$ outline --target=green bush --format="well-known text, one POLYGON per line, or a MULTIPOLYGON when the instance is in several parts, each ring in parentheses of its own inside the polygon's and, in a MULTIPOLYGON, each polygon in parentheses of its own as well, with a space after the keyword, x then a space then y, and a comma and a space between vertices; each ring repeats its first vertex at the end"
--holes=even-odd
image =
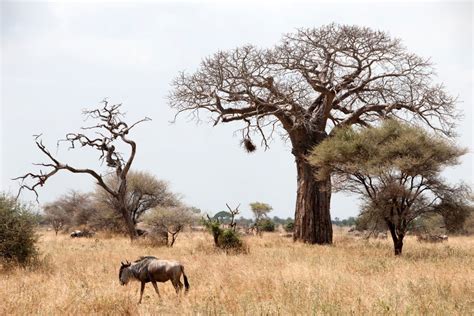
POLYGON ((276 231, 275 230, 275 226, 274 222, 270 219, 262 219, 258 224, 261 231, 270 232, 276 231))
POLYGON ((284 227, 285 231, 288 232, 293 232, 294 230, 294 221, 291 221, 287 223, 284 227))
POLYGON ((26 265, 37 258, 37 251, 36 247, 37 237, 35 233, 36 224, 36 216, 32 214, 27 206, 16 201, 15 199, 4 194, 0 194, 0 259, 5 263, 17 263, 21 265, 26 265))
POLYGON ((222 233, 222 229, 220 228, 220 224, 218 220, 213 219, 209 218, 207 220, 203 218, 201 221, 202 223, 206 228, 213 236, 214 243, 217 248, 219 245, 219 237, 222 233))
POLYGON ((223 249, 235 248, 239 248, 242 246, 242 242, 239 237, 238 234, 231 229, 224 229, 219 236, 218 241, 219 247, 223 249))
POLYGON ((227 228, 225 229, 221 228, 219 220, 208 218, 207 220, 203 218, 202 222, 208 230, 213 236, 215 247, 221 249, 225 250, 226 252, 243 253, 248 253, 248 248, 249 247, 245 246, 238 233, 231 228, 227 228))

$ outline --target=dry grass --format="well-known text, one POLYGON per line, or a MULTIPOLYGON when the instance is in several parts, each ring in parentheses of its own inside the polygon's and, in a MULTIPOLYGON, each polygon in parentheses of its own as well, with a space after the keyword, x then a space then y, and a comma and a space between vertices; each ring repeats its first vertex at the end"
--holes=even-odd
POLYGON ((128 239, 116 237, 111 238, 73 239, 44 231, 39 241, 44 264, 35 269, 16 269, 0 272, 0 315, 23 314, 81 314, 246 314, 250 315, 271 314, 410 314, 465 315, 474 314, 474 238, 462 237, 452 238, 444 244, 420 244, 408 237, 403 257, 393 257, 390 241, 365 241, 346 236, 338 231, 333 246, 313 246, 296 243, 275 234, 267 234, 262 238, 250 237, 246 240, 250 247, 250 255, 227 255, 213 251, 211 236, 202 233, 182 234, 173 248, 153 248, 144 244, 131 244, 128 239), (177 259, 184 263, 191 286, 189 295, 177 297, 170 283, 158 284, 163 298, 159 301, 150 284, 146 287, 143 303, 137 306, 139 283, 132 283, 125 287, 119 286, 118 270, 121 259, 132 260, 142 255, 154 255, 161 258, 177 259))

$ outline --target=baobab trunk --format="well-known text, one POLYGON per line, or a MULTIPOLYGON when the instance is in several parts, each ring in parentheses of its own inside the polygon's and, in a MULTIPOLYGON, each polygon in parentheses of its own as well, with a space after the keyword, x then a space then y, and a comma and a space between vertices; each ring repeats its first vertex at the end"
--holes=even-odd
POLYGON ((324 133, 318 133, 309 137, 307 134, 293 135, 292 139, 297 171, 297 193, 295 213, 295 223, 294 240, 302 241, 307 243, 316 244, 332 244, 332 226, 330 212, 331 182, 329 177, 322 181, 316 179, 315 174, 317 170, 309 164, 306 157, 314 146, 320 143, 323 139, 328 136, 324 133))
POLYGON ((315 170, 305 161, 297 162, 298 177, 297 180, 297 194, 295 216, 295 224, 294 239, 313 244, 332 244, 332 226, 330 214, 330 208, 331 186, 330 179, 323 181, 316 181, 314 174, 315 170))

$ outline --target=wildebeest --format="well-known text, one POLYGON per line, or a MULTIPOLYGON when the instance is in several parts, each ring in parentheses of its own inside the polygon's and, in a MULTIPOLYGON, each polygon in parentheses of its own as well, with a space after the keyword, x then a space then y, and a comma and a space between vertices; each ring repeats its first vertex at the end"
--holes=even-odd
POLYGON ((74 230, 70 235, 71 238, 89 237, 92 237, 94 234, 95 233, 88 230, 82 230, 84 231, 78 230, 74 230))
POLYGON ((136 231, 137 235, 140 236, 145 236, 149 233, 148 232, 147 230, 137 228, 136 231))
POLYGON ((423 234, 418 234, 417 236, 417 240, 420 242, 427 242, 434 243, 443 242, 448 240, 448 236, 446 235, 433 235, 429 234, 421 235, 423 234))
POLYGON ((140 281, 141 284, 139 304, 141 303, 144 290, 146 283, 151 282, 159 298, 160 296, 156 282, 165 282, 169 280, 172 282, 177 294, 182 290, 183 285, 180 280, 181 274, 184 276, 184 285, 186 293, 189 289, 189 285, 187 277, 184 272, 184 268, 182 264, 176 261, 162 260, 152 256, 144 256, 146 257, 141 257, 133 263, 126 262, 126 263, 121 262, 121 266, 119 272, 119 280, 121 285, 125 285, 132 280, 140 281))

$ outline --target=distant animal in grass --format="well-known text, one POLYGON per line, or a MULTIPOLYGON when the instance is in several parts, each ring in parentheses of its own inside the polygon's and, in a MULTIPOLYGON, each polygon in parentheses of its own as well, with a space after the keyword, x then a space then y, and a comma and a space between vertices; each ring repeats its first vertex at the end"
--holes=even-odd
POLYGON ((145 284, 151 282, 158 296, 161 297, 156 282, 165 282, 169 280, 172 282, 177 294, 182 290, 183 286, 180 280, 182 274, 184 278, 185 293, 189 290, 189 283, 187 277, 184 272, 184 266, 180 263, 176 261, 162 260, 152 256, 144 256, 132 263, 127 262, 125 263, 121 262, 121 266, 119 272, 119 280, 121 285, 125 285, 132 280, 141 282, 139 305, 141 303, 144 290, 145 284))
POLYGON ((74 230, 70 235, 71 238, 92 237, 93 237, 95 233, 91 231, 87 230, 74 230))
POLYGON ((422 234, 418 234, 417 236, 417 240, 420 242, 436 243, 443 242, 448 240, 448 236, 446 235, 440 235, 422 234))

